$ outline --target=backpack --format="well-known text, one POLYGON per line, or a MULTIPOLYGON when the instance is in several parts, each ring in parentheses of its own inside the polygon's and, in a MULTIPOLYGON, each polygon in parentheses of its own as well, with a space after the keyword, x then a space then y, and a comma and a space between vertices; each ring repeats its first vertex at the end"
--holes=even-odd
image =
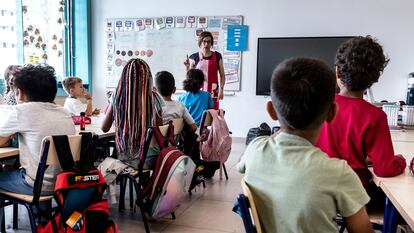
POLYGON ((212 119, 212 123, 210 131, 206 141, 200 141, 200 151, 202 156, 204 160, 209 161, 219 161, 221 166, 220 167, 220 178, 222 175, 222 164, 226 162, 230 154, 231 150, 232 139, 230 136, 228 127, 224 118, 224 111, 221 109, 217 110, 208 110, 211 115, 212 119))
POLYGON ((154 219, 159 219, 168 214, 173 213, 178 206, 182 203, 189 189, 195 168, 195 165, 191 159, 174 146, 174 128, 170 121, 166 138, 162 135, 158 127, 151 127, 154 133, 156 140, 160 147, 160 152, 157 160, 155 169, 144 189, 141 190, 143 198, 144 196, 147 211, 154 219))
POLYGON ((38 224, 37 231, 41 233, 118 233, 117 225, 111 220, 108 219, 109 209, 107 200, 101 198, 106 187, 106 183, 100 171, 93 167, 94 155, 97 139, 92 140, 92 134, 82 134, 82 144, 80 157, 80 161, 74 163, 67 136, 53 136, 53 140, 55 145, 60 164, 63 171, 57 177, 54 196, 58 205, 51 219, 44 224, 38 224))
POLYGON ((259 127, 251 128, 249 130, 247 135, 245 144, 248 145, 251 141, 257 137, 266 135, 270 136, 272 132, 272 131, 269 125, 268 124, 263 122, 264 123, 261 123, 259 127))

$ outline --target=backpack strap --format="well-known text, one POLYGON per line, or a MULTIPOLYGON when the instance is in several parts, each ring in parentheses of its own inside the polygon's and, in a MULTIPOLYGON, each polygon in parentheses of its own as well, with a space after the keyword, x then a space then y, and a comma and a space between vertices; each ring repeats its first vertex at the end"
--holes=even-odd
POLYGON ((83 135, 82 136, 81 144, 80 159, 78 163, 77 164, 84 166, 93 166, 93 165, 95 158, 96 146, 97 140, 97 136, 93 136, 92 133, 88 132, 83 132, 79 134, 83 135))
POLYGON ((173 127, 171 120, 168 125, 167 133, 166 137, 163 136, 158 126, 154 126, 153 128, 155 137, 161 149, 165 148, 169 146, 168 143, 169 143, 172 145, 174 145, 174 125, 173 127))
POLYGON ((69 170, 73 168, 75 164, 73 158, 70 148, 68 137, 67 135, 58 135, 56 136, 52 136, 56 151, 62 170, 69 170))

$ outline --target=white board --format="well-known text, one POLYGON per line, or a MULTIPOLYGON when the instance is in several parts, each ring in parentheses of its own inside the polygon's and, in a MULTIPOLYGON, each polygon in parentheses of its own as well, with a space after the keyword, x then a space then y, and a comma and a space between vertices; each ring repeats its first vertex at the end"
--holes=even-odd
MULTIPOLYGON (((207 30, 211 32, 215 38, 215 43, 212 49, 220 52, 223 56, 223 60, 226 76, 226 81, 225 90, 230 91, 240 91, 241 76, 240 72, 241 64, 241 51, 226 51, 227 33, 227 24, 233 24, 242 25, 242 16, 223 16, 205 17, 207 20, 200 19, 201 16, 194 16, 195 23, 186 23, 184 28, 177 20, 178 17, 173 17, 173 23, 165 17, 145 18, 147 19, 137 18, 105 19, 105 35, 106 41, 105 46, 106 56, 105 63, 106 87, 109 89, 116 87, 124 65, 132 58, 141 58, 149 64, 154 78, 157 72, 164 70, 171 72, 175 77, 177 89, 182 89, 182 83, 185 77, 185 68, 183 63, 187 56, 199 51, 197 43, 197 31, 207 30)), ((185 16, 186 21, 190 19, 190 17, 185 16)))

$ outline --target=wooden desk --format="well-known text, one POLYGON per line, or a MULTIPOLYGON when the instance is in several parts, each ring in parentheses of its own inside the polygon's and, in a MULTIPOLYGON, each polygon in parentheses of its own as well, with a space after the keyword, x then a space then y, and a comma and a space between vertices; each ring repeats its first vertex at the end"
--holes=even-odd
POLYGON ((399 130, 397 131, 391 131, 391 135, 393 143, 394 142, 414 142, 414 130, 399 130))
MULTIPOLYGON (((411 228, 414 229, 414 204, 413 199, 414 187, 414 183, 398 183, 391 181, 385 181, 381 183, 381 187, 384 192, 389 199, 400 214, 411 228)), ((410 177, 413 179, 414 181, 414 177, 410 177)))
POLYGON ((5 148, 0 148, 0 159, 4 159, 15 156, 19 155, 19 150, 18 148, 8 147, 3 147, 5 148))

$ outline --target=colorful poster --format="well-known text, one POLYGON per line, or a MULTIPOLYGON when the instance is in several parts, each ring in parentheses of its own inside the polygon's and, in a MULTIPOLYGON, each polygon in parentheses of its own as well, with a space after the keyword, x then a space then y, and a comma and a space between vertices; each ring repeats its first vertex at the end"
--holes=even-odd
POLYGON ((145 29, 144 20, 142 19, 139 19, 135 20, 135 29, 136 31, 140 31, 145 29))
POLYGON ((185 17, 176 17, 176 19, 175 24, 176 28, 183 28, 185 27, 185 23, 186 19, 185 17))
POLYGON ((209 18, 208 21, 208 28, 220 28, 221 26, 221 19, 219 18, 209 18))
POLYGON ((123 21, 122 20, 119 20, 115 21, 115 31, 123 31, 123 21))
POLYGON ((111 21, 106 21, 105 26, 105 31, 110 32, 110 31, 114 31, 114 29, 113 22, 111 21))
POLYGON ((114 32, 110 31, 109 30, 106 34, 106 42, 108 42, 113 43, 114 41, 114 32))
POLYGON ((106 49, 106 53, 114 53, 114 43, 107 43, 106 49))
POLYGON ((164 19, 165 18, 159 17, 161 18, 156 18, 155 22, 155 26, 157 30, 159 30, 165 28, 166 26, 164 19))
POLYGON ((190 28, 196 27, 196 17, 194 16, 188 16, 187 19, 187 27, 192 27, 190 28))
POLYGON ((232 51, 243 51, 247 50, 247 44, 248 26, 244 25, 228 25, 227 36, 227 50, 232 51))
POLYGON ((124 31, 132 31, 133 29, 133 21, 131 20, 125 20, 124 23, 124 31))
POLYGON ((145 21, 145 28, 148 29, 153 29, 154 25, 153 24, 153 19, 151 18, 146 18, 145 21))
POLYGON ((197 28, 207 28, 207 17, 198 17, 197 20, 197 28))
POLYGON ((174 22, 174 17, 166 17, 165 20, 166 28, 173 28, 175 27, 174 22))

